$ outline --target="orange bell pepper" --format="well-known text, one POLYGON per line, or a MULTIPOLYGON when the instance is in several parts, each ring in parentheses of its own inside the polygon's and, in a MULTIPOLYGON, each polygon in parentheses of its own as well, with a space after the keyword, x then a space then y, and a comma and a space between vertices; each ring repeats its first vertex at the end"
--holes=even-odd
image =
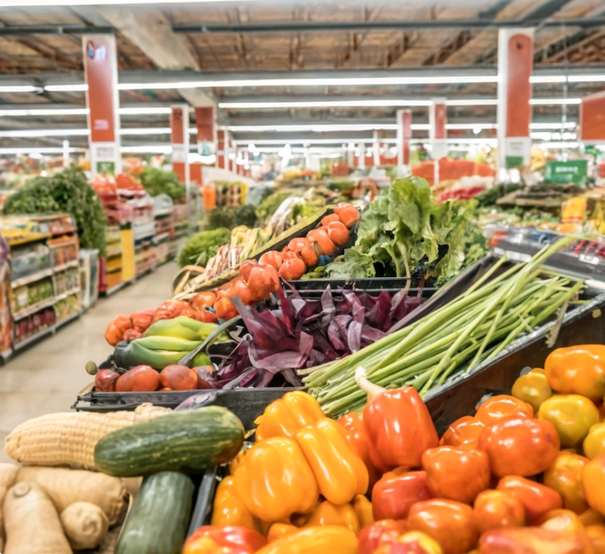
POLYGON ((547 486, 559 492, 563 500, 563 507, 578 514, 584 513, 589 507, 584 496, 582 484, 582 472, 589 459, 574 453, 566 451, 560 451, 552 466, 545 471, 543 477, 543 483, 547 486))
POLYGON ((586 527, 594 525, 605 525, 605 518, 600 513, 590 508, 578 516, 583 525, 586 527))
POLYGON ((261 531, 260 523, 250 512, 242 500, 238 497, 234 479, 231 475, 223 479, 219 484, 216 490, 212 511, 211 526, 227 527, 238 526, 261 531))
POLYGON ((584 467, 582 476, 582 480, 584 495, 589 506, 602 515, 605 515, 605 452, 590 460, 584 467))
POLYGON ((373 511, 372 503, 363 495, 357 495, 353 501, 353 506, 357 515, 359 521, 359 525, 360 529, 370 525, 374 522, 373 511))
POLYGON ((495 490, 484 490, 475 498, 474 507, 475 520, 480 534, 493 529, 522 527, 525 523, 525 509, 521 501, 513 494, 505 491, 495 490))
POLYGON ((330 526, 341 526, 351 530, 357 534, 360 528, 360 522, 354 507, 352 504, 348 504, 336 505, 328 501, 322 501, 311 514, 303 527, 330 526))
POLYGON ((234 476, 236 492, 239 497, 254 516, 266 522, 286 521, 293 513, 308 513, 314 508, 319 496, 318 485, 312 470, 297 442, 290 437, 273 437, 256 443, 248 452, 238 467, 234 476))
POLYGON ((358 554, 358 541, 355 533, 350 530, 340 526, 325 526, 323 527, 316 527, 300 530, 296 533, 287 535, 270 543, 256 552, 256 554, 314 554, 323 553, 358 554))
POLYGON ((605 452, 605 422, 603 423, 598 423, 592 426, 583 442, 583 449, 585 456, 591 459, 600 454, 605 452))
POLYGON ((510 476, 501 478, 497 486, 497 490, 503 491, 511 493, 517 497, 523 505, 525 509, 526 521, 528 525, 534 525, 549 511, 562 508, 562 499, 560 494, 556 491, 544 485, 519 476, 510 476))
POLYGON ((592 426, 599 422, 599 411, 591 400, 581 395, 565 394, 556 394, 543 402, 538 411, 538 418, 548 420, 554 424, 563 447, 573 447, 581 443, 587 436, 592 426))
POLYGON ((463 449, 445 446, 429 449, 422 455, 422 466, 427 475, 427 485, 433 497, 459 501, 470 505, 478 494, 489 487, 491 475, 488 455, 484 451, 463 449))
POLYGON ((438 499, 434 499, 415 503, 410 510, 407 522, 409 529, 420 531, 428 535, 440 544, 444 554, 463 554, 475 547, 479 536, 475 522, 473 510, 470 506, 455 501, 438 499))
POLYGON ((533 527, 525 528, 491 530, 482 535, 479 546, 479 554, 592 554, 591 546, 584 531, 556 531, 533 527))
POLYGON ((427 475, 425 471, 406 471, 406 468, 399 468, 391 472, 386 473, 373 487, 372 494, 373 515, 375 520, 388 519, 398 520, 407 518, 411 506, 420 501, 429 499, 433 497, 427 485, 427 475))
POLYGON ((362 528, 358 536, 359 544, 359 554, 374 554, 378 547, 383 544, 390 544, 406 531, 407 527, 405 521, 397 521, 389 519, 382 519, 366 527, 362 528))
POLYGON ((477 408, 475 417, 485 425, 488 426, 504 417, 513 416, 523 416, 532 417, 534 414, 533 407, 528 403, 513 396, 505 395, 498 395, 487 400, 477 408))
POLYGON ((594 554, 605 554, 605 525, 592 525, 585 528, 585 532, 594 554))
POLYGON ((269 529, 267 536, 267 542, 270 543, 288 535, 296 533, 300 530, 297 526, 291 524, 281 523, 273 523, 269 529))
POLYGON ((304 426, 312 424, 325 417, 317 400, 310 395, 302 391, 292 391, 287 393, 281 398, 273 402, 266 407, 262 415, 257 418, 255 422, 257 426, 256 433, 256 440, 259 441, 270 437, 279 436, 293 437, 304 426))
POLYGON ((485 428, 485 425, 474 416, 465 416, 453 422, 441 437, 439 444, 443 446, 450 446, 462 448, 477 449, 479 436, 485 428))
POLYGON ((554 351, 547 357, 544 368, 551 388, 560 393, 584 395, 594 401, 602 400, 605 395, 605 345, 599 345, 589 344, 560 348, 554 351))
POLYGON ((400 467, 414 468, 420 466, 423 452, 438 445, 438 436, 429 411, 417 391, 412 387, 405 387, 393 390, 387 390, 371 383, 365 376, 365 372, 360 368, 356 376, 357 385, 368 394, 368 401, 363 412, 363 419, 369 440, 370 457, 374 466, 383 471, 400 467))
POLYGON ((543 402, 552 396, 552 390, 548 382, 544 369, 534 369, 528 373, 517 378, 512 387, 511 391, 511 395, 531 405, 536 413, 543 402))
POLYGON ((296 439, 306 458, 316 478, 320 492, 328 501, 338 505, 344 504, 351 501, 357 494, 364 494, 368 491, 369 479, 367 468, 359 456, 352 451, 343 435, 339 424, 335 421, 325 417, 312 425, 306 426, 296 434, 296 439))
POLYGON ((388 544, 381 544, 375 552, 375 554, 444 554, 440 544, 428 535, 418 531, 410 531, 401 535, 388 544))
POLYGON ((226 527, 202 526, 195 531, 186 541, 181 554, 251 554, 256 552, 266 544, 265 538, 257 532, 253 530, 241 527, 233 526, 226 527))
POLYGON ((558 455, 560 443, 556 429, 551 422, 523 416, 511 416, 497 421, 486 428, 479 438, 479 448, 487 452, 489 456, 492 473, 498 477, 509 475, 531 476, 541 473, 550 467, 558 455))
POLYGON ((354 412, 349 412, 339 417, 337 421, 342 427, 350 447, 364 462, 368 470, 369 478, 369 488, 371 488, 380 477, 378 470, 374 466, 371 461, 369 451, 369 441, 361 415, 354 412))

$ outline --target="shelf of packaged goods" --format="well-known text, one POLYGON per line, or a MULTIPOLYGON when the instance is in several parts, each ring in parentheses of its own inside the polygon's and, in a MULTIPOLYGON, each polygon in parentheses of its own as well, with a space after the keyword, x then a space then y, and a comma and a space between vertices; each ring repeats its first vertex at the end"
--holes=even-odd
POLYGON ((46 327, 23 339, 13 344, 13 350, 17 351, 25 347, 39 339, 54 332, 56 326, 52 326, 46 327))
POLYGON ((161 218, 169 216, 171 216, 173 212, 172 210, 168 210, 166 211, 158 212, 154 212, 154 218, 161 218))
POLYGON ((67 298, 67 297, 75 294, 79 294, 82 290, 78 287, 64 292, 60 294, 55 297, 56 301, 58 301, 67 298))
POLYGON ((5 237, 7 242, 10 247, 18 246, 47 239, 51 237, 51 234, 41 233, 39 234, 33 234, 26 237, 17 238, 5 237))
POLYGON ((55 274, 66 270, 72 268, 78 267, 79 265, 79 261, 77 260, 72 260, 62 265, 54 266, 53 269, 55 274))
POLYGON ((52 235, 55 236, 59 236, 63 235, 70 234, 77 232, 77 228, 76 227, 72 227, 70 228, 66 228, 52 231, 52 235))
POLYGON ((106 253, 106 259, 108 259, 114 257, 121 256, 122 254, 122 249, 120 246, 119 248, 113 249, 108 249, 106 253))
POLYGON ((12 356, 13 350, 10 348, 0 352, 0 356, 5 362, 12 356))
POLYGON ((45 308, 53 306, 56 300, 54 296, 39 302, 38 303, 23 309, 13 314, 13 320, 18 320, 22 319, 39 311, 45 308))
POLYGON ((54 328, 57 329, 76 319, 82 315, 83 311, 84 310, 79 310, 75 312, 56 322, 54 328))
POLYGON ((67 246, 77 246, 77 241, 73 240, 65 240, 67 241, 62 241, 54 243, 49 243, 48 246, 50 249, 54 249, 67 246))
POLYGON ((154 240, 155 244, 158 244, 169 239, 169 234, 168 232, 164 232, 154 236, 154 240))
POLYGON ((12 288, 17 288, 24 285, 35 282, 42 279, 53 275, 53 268, 48 268, 32 274, 15 279, 11 283, 12 288))

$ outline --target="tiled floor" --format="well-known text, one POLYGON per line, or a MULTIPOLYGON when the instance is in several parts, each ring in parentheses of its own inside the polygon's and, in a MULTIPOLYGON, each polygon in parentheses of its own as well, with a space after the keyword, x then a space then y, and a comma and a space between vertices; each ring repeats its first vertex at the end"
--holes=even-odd
MULTIPOLYGON (((69 411, 78 393, 91 382, 92 378, 84 369, 86 362, 90 360, 97 362, 104 360, 111 352, 111 347, 104 341, 104 331, 107 324, 119 314, 154 308, 170 297, 171 283, 177 271, 176 264, 170 263, 162 266, 133 285, 124 288, 108 298, 101 298, 95 306, 78 319, 62 328, 55 334, 28 348, 8 361, 4 366, 0 366, 0 445, 14 427, 27 419, 50 412, 69 411)), ((0 447, 0 461, 7 461, 4 452, 0 447)))

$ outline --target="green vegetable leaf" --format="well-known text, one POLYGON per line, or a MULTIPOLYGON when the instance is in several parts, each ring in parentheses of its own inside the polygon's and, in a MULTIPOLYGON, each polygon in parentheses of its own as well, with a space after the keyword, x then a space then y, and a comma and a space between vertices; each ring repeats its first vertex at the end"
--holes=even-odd
POLYGON ((351 248, 346 250, 345 254, 337 258, 327 266, 325 271, 328 276, 333 279, 355 279, 373 277, 376 275, 373 258, 369 255, 359 252, 356 248, 351 248))

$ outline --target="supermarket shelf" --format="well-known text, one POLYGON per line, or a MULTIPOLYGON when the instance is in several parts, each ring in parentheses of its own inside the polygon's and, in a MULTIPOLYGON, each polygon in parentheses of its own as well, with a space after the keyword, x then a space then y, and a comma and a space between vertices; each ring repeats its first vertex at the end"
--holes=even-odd
POLYGON ((64 241, 61 241, 57 243, 52 244, 48 244, 49 249, 54 249, 63 247, 68 246, 75 246, 77 245, 77 241, 73 240, 68 240, 64 241))
POLYGON ((120 256, 122 255, 122 251, 121 247, 118 249, 112 250, 108 250, 106 253, 106 259, 108 259, 114 257, 120 256))
POLYGON ((50 238, 53 235, 47 234, 42 233, 40 234, 33 234, 30 236, 18 239, 12 239, 9 237, 5 237, 6 240, 9 246, 13 247, 43 240, 50 238))
POLYGON ((55 326, 49 326, 33 334, 17 343, 14 343, 13 348, 14 351, 17 351, 25 347, 43 337, 47 335, 52 334, 55 330, 55 326))
POLYGON ((159 218, 169 216, 171 216, 173 212, 172 210, 168 210, 166 211, 158 212, 154 212, 154 216, 155 218, 159 218))
POLYGON ((26 276, 13 280, 11 283, 12 288, 17 288, 24 285, 34 282, 53 275, 53 268, 48 268, 26 276))
POLYGON ((13 314, 13 319, 18 320, 22 319, 39 311, 42 309, 53 306, 56 300, 54 296, 53 297, 40 302, 34 305, 21 310, 13 314))
POLYGON ((74 268, 79 266, 79 261, 77 260, 73 260, 59 266, 55 266, 53 267, 54 273, 58 273, 65 270, 70 268, 74 268))
POLYGON ((78 310, 78 311, 57 322, 56 321, 55 327, 54 325, 55 330, 80 317, 82 314, 84 310, 78 310))
POLYGON ((159 242, 165 239, 168 239, 169 237, 169 233, 167 232, 165 232, 158 235, 154 236, 154 240, 157 242, 159 242))
POLYGON ((59 230, 53 231, 52 234, 53 236, 57 236, 74 233, 78 231, 76 227, 72 227, 70 228, 66 228, 59 230))
POLYGON ((60 294, 55 297, 56 301, 58 301, 66 298, 71 295, 80 293, 81 291, 80 287, 78 287, 64 292, 60 294))
POLYGON ((14 351, 10 348, 9 348, 1 352, 0 353, 0 357, 5 361, 6 361, 12 356, 13 352, 14 351))
POLYGON ((113 294, 121 289, 126 286, 130 282, 125 281, 106 289, 105 293, 105 296, 109 296, 113 294))

